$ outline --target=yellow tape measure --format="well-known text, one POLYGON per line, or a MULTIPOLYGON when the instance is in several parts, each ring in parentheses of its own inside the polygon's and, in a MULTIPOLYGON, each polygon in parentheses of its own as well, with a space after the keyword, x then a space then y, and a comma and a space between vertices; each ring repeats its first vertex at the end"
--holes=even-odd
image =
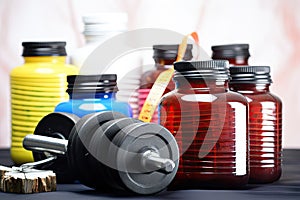
MULTIPOLYGON (((158 104, 160 100, 174 73, 174 68, 170 68, 159 75, 149 93, 145 102, 139 115, 139 120, 146 122, 150 122, 158 104)), ((192 36, 196 43, 198 43, 198 36, 196 32, 193 32, 193 33, 186 35, 179 46, 176 61, 180 61, 184 57, 187 46, 188 38, 190 36, 192 36)))

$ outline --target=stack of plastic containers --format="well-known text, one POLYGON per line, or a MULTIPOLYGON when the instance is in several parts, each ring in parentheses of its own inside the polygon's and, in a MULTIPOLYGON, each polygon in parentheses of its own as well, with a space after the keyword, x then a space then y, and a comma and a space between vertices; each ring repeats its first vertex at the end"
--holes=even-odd
POLYGON ((65 42, 23 42, 22 44, 24 48, 23 53, 25 64, 21 66, 14 68, 11 73, 11 102, 12 130, 11 153, 12 158, 15 163, 21 163, 33 161, 32 153, 23 149, 22 142, 23 138, 28 134, 32 134, 37 124, 43 116, 53 111, 56 105, 60 102, 68 99, 68 94, 66 93, 67 83, 66 76, 70 74, 77 74, 79 70, 74 66, 64 64, 66 60, 65 42))

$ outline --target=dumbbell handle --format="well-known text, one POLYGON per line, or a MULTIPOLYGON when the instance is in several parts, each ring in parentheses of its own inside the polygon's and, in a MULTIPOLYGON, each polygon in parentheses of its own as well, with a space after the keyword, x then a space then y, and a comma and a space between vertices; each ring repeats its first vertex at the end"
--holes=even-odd
POLYGON ((141 163, 144 168, 149 169, 151 168, 155 170, 155 171, 158 170, 164 173, 170 173, 174 170, 175 166, 175 163, 170 159, 165 158, 161 158, 159 154, 152 150, 147 150, 142 154, 141 163))
MULTIPOLYGON (((47 152, 56 154, 65 155, 67 152, 68 140, 38 135, 30 135, 32 134, 25 136, 23 140, 23 147, 28 150, 42 152, 47 152)), ((166 158, 162 158, 155 152, 151 150, 146 150, 142 155, 141 160, 141 164, 143 168, 147 169, 151 169, 163 172, 164 173, 169 173, 173 171, 175 167, 175 163, 171 160, 166 158)))
POLYGON ((23 147, 28 150, 42 152, 47 152, 56 154, 65 155, 67 152, 68 140, 55 138, 51 137, 44 136, 38 135, 34 135, 28 134, 30 135, 25 136, 23 140, 23 147))

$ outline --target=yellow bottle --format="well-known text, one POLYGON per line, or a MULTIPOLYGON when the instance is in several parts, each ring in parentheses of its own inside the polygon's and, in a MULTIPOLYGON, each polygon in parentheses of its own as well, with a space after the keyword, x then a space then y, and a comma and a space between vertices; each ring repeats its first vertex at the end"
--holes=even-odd
POLYGON ((66 65, 66 59, 65 42, 23 42, 22 44, 23 48, 23 55, 25 62, 22 66, 17 67, 12 70, 10 75, 11 91, 11 121, 12 125, 11 148, 11 155, 12 159, 16 164, 20 164, 33 161, 33 157, 31 151, 25 150, 22 146, 22 141, 25 136, 33 133, 37 124, 42 117, 53 111, 56 105, 61 102, 68 100, 68 94, 66 93, 67 85, 66 75, 74 75, 78 74, 78 68, 72 65, 66 65))

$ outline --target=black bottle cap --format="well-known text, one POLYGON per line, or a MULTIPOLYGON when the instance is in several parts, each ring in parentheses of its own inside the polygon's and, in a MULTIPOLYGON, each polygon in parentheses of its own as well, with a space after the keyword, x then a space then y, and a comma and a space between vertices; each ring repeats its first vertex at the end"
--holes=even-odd
POLYGON ((65 51, 66 42, 23 42, 22 45, 24 47, 22 56, 26 57, 33 56, 66 56, 66 49, 65 51))
MULTIPOLYGON (((164 59, 167 60, 176 60, 178 52, 179 45, 178 44, 174 44, 172 45, 153 45, 154 54, 153 55, 154 60, 164 59)), ((187 46, 183 60, 191 60, 193 56, 192 53, 193 44, 187 44, 187 46)))
POLYGON ((223 59, 240 57, 244 57, 248 58, 250 57, 249 48, 249 44, 230 44, 226 45, 222 45, 212 46, 211 48, 213 52, 212 55, 212 59, 223 59))
POLYGON ((228 70, 229 62, 226 60, 210 60, 206 61, 183 61, 175 62, 174 64, 174 68, 176 71, 174 75, 174 79, 183 77, 187 79, 213 79, 224 80, 228 80, 229 74, 228 70))
POLYGON ((117 75, 115 74, 103 74, 99 75, 71 75, 67 76, 68 87, 67 92, 70 95, 77 93, 91 93, 92 95, 99 92, 103 93, 116 92, 118 91, 117 84, 117 75))
POLYGON ((268 66, 240 66, 238 67, 230 67, 229 69, 231 78, 230 83, 247 83, 260 84, 258 83, 264 84, 268 84, 272 83, 272 82, 270 74, 270 67, 268 66))

